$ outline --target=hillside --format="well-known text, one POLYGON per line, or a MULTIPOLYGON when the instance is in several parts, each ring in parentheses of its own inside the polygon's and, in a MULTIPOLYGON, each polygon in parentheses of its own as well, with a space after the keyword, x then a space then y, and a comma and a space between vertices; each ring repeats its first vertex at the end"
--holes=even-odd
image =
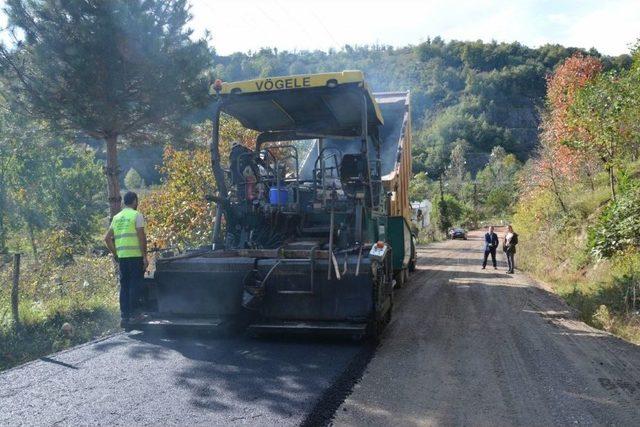
MULTIPOLYGON (((535 49, 516 43, 444 41, 437 37, 418 45, 399 48, 384 46, 345 47, 338 51, 289 52, 272 49, 214 57, 213 77, 233 81, 259 77, 358 69, 364 71, 374 91, 411 90, 414 128, 414 172, 427 171, 433 176, 438 176, 450 161, 450 153, 455 142, 466 141, 469 147, 466 162, 473 174, 485 166, 492 148, 499 144, 522 161, 526 160, 537 143, 541 109, 544 103, 546 79, 557 65, 581 49, 568 48, 558 45, 546 45, 535 49)), ((121 156, 125 173, 135 162, 145 182, 153 184, 160 181, 156 168, 161 158, 162 147, 155 146, 145 150, 143 155, 139 149, 123 150, 121 156)), ((601 59, 606 69, 628 67, 632 61, 628 54, 613 58, 601 56, 595 49, 587 53, 601 59)))
MULTIPOLYGON (((384 46, 357 47, 345 46, 341 51, 281 52, 276 49, 263 49, 257 52, 215 57, 215 76, 227 81, 239 80, 258 77, 354 69, 363 70, 374 91, 411 90, 415 132, 414 149, 414 171, 439 170, 447 163, 452 145, 457 140, 467 140, 474 155, 467 159, 473 173, 484 165, 493 146, 502 145, 508 153, 513 153, 521 160, 526 160, 538 141, 539 111, 544 101, 546 78, 558 64, 579 50, 558 45, 546 45, 536 49, 513 43, 444 41, 437 37, 418 45, 399 48, 384 46)), ((631 61, 628 55, 612 58, 603 58, 598 52, 591 50, 588 54, 602 58, 606 68, 628 67, 631 61)))

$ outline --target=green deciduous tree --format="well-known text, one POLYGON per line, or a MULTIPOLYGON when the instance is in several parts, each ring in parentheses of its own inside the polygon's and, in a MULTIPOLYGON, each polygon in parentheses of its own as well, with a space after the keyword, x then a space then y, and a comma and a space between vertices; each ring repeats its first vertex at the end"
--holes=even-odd
POLYGON ((409 183, 409 195, 410 201, 422 201, 428 198, 429 194, 429 183, 427 175, 424 173, 417 173, 412 178, 409 183))
POLYGON ((468 206, 452 195, 445 194, 442 200, 438 195, 433 201, 433 207, 431 211, 431 222, 437 225, 442 232, 445 232, 453 226, 464 226, 470 216, 471 212, 468 206))
POLYGON ((7 226, 27 237, 33 253, 37 253, 37 236, 43 231, 47 234, 62 233, 70 237, 65 246, 73 249, 90 241, 95 236, 97 220, 103 213, 100 201, 104 184, 100 167, 96 161, 93 151, 83 146, 61 138, 54 139, 45 123, 26 120, 24 116, 13 114, 4 109, 0 116, 0 221, 1 234, 6 235, 7 226))
POLYGON ((0 111, 0 253, 6 252, 7 248, 8 232, 8 224, 10 219, 11 207, 11 198, 9 193, 10 183, 15 175, 15 162, 18 151, 16 142, 20 136, 20 124, 16 122, 5 106, 0 111))
POLYGON ((460 198, 464 198, 464 185, 470 181, 470 176, 467 167, 467 153, 470 147, 467 141, 459 139, 454 142, 453 145, 450 156, 450 162, 446 172, 449 190, 460 198))
POLYGON ((579 131, 576 136, 566 141, 568 145, 580 149, 585 149, 596 153, 608 172, 612 199, 616 200, 615 177, 615 170, 623 156, 625 140, 622 130, 622 113, 629 100, 615 75, 608 73, 598 77, 590 84, 586 86, 579 92, 571 109, 571 119, 573 124, 579 131))
POLYGON ((120 191, 118 178, 117 147, 122 139, 156 140, 158 130, 177 132, 182 127, 184 116, 207 105, 207 90, 204 75, 210 65, 210 53, 205 40, 193 42, 190 37, 193 32, 185 27, 191 18, 186 0, 96 0, 74 1, 44 0, 7 0, 5 9, 14 38, 12 48, 0 47, 0 70, 4 79, 4 93, 12 102, 33 116, 48 120, 58 127, 81 131, 88 135, 105 141, 107 156, 106 172, 111 216, 120 209, 120 191))
POLYGON ((476 176, 477 186, 477 192, 476 196, 481 204, 486 216, 505 215, 509 215, 516 201, 518 192, 517 183, 517 173, 521 166, 516 157, 512 154, 507 154, 505 150, 500 146, 495 146, 492 151, 487 164, 476 176))
POLYGON ((627 70, 612 71, 600 74, 577 92, 574 102, 569 109, 568 122, 576 131, 564 141, 569 146, 595 153, 609 173, 609 182, 612 199, 616 200, 615 170, 621 166, 625 159, 638 157, 640 146, 640 125, 637 118, 640 113, 640 52, 635 51, 633 66, 627 70))
POLYGON ((134 168, 130 168, 125 176, 124 181, 125 186, 128 190, 132 190, 139 189, 146 187, 146 184, 144 180, 141 176, 134 168))

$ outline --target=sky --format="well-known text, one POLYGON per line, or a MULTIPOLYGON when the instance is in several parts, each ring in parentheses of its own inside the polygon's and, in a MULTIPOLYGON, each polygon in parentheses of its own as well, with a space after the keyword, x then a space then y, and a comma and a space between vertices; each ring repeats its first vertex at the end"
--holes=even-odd
POLYGON ((340 48, 346 44, 355 45, 382 44, 396 46, 414 45, 436 36, 449 40, 517 41, 533 48, 548 43, 556 43, 569 47, 595 48, 602 53, 612 55, 626 54, 640 37, 640 0, 403 0, 191 0, 193 19, 191 24, 197 36, 202 36, 207 29, 211 34, 211 41, 218 54, 226 55, 235 52, 255 51, 263 47, 275 47, 281 50, 306 50, 340 48))

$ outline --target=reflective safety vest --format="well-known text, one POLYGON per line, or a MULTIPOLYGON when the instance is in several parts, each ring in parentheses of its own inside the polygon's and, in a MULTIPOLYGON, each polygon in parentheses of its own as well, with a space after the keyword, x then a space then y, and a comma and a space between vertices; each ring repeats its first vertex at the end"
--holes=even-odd
POLYGON ((136 227, 136 219, 138 212, 132 208, 126 207, 116 215, 115 215, 112 221, 111 228, 113 229, 115 241, 116 250, 118 258, 126 258, 141 257, 143 256, 138 237, 136 227))

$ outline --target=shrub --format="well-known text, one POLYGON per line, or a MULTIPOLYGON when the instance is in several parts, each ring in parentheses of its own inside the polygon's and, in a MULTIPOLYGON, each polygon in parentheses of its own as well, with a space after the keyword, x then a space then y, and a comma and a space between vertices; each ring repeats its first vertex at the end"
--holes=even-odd
POLYGON ((71 233, 63 229, 58 230, 50 230, 45 238, 43 249, 45 263, 50 264, 66 265, 73 261, 74 247, 75 238, 71 233))
POLYGON ((603 257, 610 257, 617 253, 621 253, 630 248, 636 248, 640 247, 640 204, 637 202, 640 198, 640 191, 636 186, 630 190, 619 196, 617 201, 611 203, 604 210, 595 226, 590 230, 589 241, 592 253, 598 258, 603 257))
POLYGON ((470 208, 453 196, 448 194, 445 194, 443 199, 437 198, 434 201, 434 206, 431 211, 431 223, 437 224, 441 231, 445 231, 453 226, 460 225, 464 225, 470 219, 470 208))
POLYGON ((606 305, 602 304, 598 308, 592 317, 592 321, 595 326, 601 329, 607 330, 607 331, 611 329, 613 325, 613 319, 609 310, 606 305))

